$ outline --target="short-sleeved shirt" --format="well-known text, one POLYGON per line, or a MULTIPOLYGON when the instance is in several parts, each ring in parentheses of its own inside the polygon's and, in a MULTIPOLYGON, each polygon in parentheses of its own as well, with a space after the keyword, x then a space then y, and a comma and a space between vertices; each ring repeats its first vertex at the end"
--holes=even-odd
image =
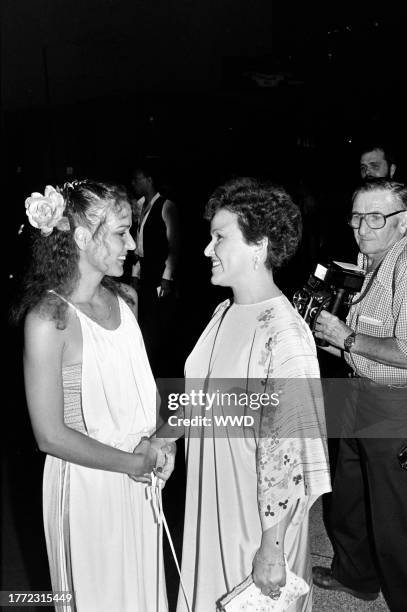
MULTIPOLYGON (((407 366, 407 237, 404 237, 393 246, 385 256, 366 296, 358 303, 351 307, 347 319, 347 324, 356 332, 375 337, 394 337, 398 347, 405 356, 407 366)), ((345 354, 345 359, 358 375, 369 378, 380 384, 407 386, 407 369, 385 365, 354 353, 345 354)), ((367 269, 367 256, 359 252, 357 264, 365 270, 367 269)), ((355 297, 354 302, 363 293, 372 276, 373 272, 368 272, 366 276, 361 292, 355 297)))

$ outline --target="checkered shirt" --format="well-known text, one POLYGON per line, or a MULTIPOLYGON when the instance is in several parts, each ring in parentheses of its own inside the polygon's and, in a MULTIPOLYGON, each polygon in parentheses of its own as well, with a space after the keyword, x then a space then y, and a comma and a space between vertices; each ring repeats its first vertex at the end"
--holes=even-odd
MULTIPOLYGON (((404 237, 393 246, 384 258, 367 294, 359 303, 351 307, 347 319, 347 323, 354 331, 375 337, 392 337, 396 339, 397 346, 405 356, 407 366, 407 237, 404 237)), ((398 368, 381 364, 356 354, 345 354, 345 359, 352 369, 360 376, 369 378, 380 384, 402 386, 407 385, 407 369, 398 368)), ((367 269, 367 257, 359 252, 357 264, 365 270, 367 269)), ((356 300, 363 292, 373 273, 369 272, 366 276, 361 292, 353 299, 356 300)))

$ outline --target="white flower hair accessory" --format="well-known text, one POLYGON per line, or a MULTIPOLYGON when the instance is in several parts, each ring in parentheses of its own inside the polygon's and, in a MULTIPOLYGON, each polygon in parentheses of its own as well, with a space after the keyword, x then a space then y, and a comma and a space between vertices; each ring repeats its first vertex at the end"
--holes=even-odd
POLYGON ((35 228, 40 229, 41 233, 46 236, 52 234, 54 227, 62 231, 69 231, 70 228, 69 219, 63 215, 66 205, 63 196, 51 186, 49 184, 45 189, 44 195, 37 192, 32 193, 25 201, 26 213, 30 223, 35 228))

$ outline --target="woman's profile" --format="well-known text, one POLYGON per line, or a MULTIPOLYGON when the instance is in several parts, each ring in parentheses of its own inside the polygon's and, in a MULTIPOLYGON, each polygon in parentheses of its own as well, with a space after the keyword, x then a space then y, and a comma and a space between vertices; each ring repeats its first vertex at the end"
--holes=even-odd
POLYGON ((116 281, 122 274, 126 253, 136 247, 130 234, 131 210, 123 190, 113 185, 86 180, 67 183, 59 190, 47 185, 44 194, 34 193, 26 201, 26 211, 31 225, 36 228, 30 269, 17 316, 25 321, 24 371, 27 401, 33 429, 39 448, 46 453, 43 484, 44 525, 53 591, 71 591, 75 597, 75 609, 83 612, 146 611, 167 610, 165 587, 159 538, 152 506, 146 495, 149 475, 156 465, 156 451, 146 439, 155 428, 156 389, 136 318, 137 296, 134 290, 116 281))
MULTIPOLYGON (((284 189, 249 178, 231 180, 216 190, 207 204, 206 217, 211 222, 211 240, 204 252, 211 265, 212 284, 232 288, 233 298, 219 305, 188 359, 185 366, 187 387, 202 381, 208 403, 195 413, 189 406, 186 415, 205 414, 209 424, 201 427, 185 427, 187 466, 187 489, 182 564, 182 574, 193 612, 206 612, 213 609, 217 601, 252 574, 254 582, 264 595, 277 600, 286 581, 285 559, 293 572, 312 585, 311 567, 308 545, 308 512, 316 498, 330 489, 323 404, 319 394, 319 371, 314 340, 308 327, 274 283, 273 272, 293 255, 301 237, 300 212, 284 189), (238 414, 252 418, 256 425, 251 431, 216 418, 238 414), (258 405, 260 396, 265 403, 258 405), (235 397, 233 406, 228 402, 235 397)), ((290 612, 311 609, 310 591, 289 608, 290 612)), ((180 592, 177 611, 185 611, 184 595, 180 592)))

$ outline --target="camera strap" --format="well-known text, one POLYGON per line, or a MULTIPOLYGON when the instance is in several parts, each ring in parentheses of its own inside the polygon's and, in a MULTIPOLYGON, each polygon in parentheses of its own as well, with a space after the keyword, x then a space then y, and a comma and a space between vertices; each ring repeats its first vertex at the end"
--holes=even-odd
MULTIPOLYGON (((380 263, 373 272, 364 290, 357 300, 355 300, 350 303, 350 306, 353 306, 359 303, 366 296, 370 289, 372 285, 374 280, 377 275, 382 264, 385 258, 385 256, 380 263)), ((401 260, 403 253, 402 251, 398 257, 398 258, 394 267, 392 282, 392 290, 393 298, 396 288, 396 277, 400 268, 401 260)))
POLYGON ((372 286, 373 282, 377 275, 381 266, 382 262, 380 262, 380 264, 376 267, 371 276, 364 290, 357 300, 355 300, 350 303, 350 306, 353 306, 357 304, 364 299, 367 294, 372 286))

